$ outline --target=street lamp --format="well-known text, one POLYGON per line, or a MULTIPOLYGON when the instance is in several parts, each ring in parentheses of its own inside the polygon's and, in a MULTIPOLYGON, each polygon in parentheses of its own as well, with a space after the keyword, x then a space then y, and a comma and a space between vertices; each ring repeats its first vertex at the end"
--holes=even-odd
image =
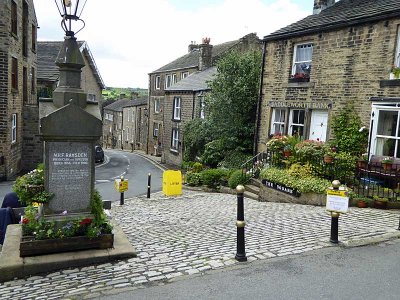
POLYGON ((85 27, 85 23, 80 17, 86 4, 86 0, 55 0, 58 10, 62 18, 61 25, 62 28, 65 32, 67 36, 74 36, 74 34, 79 32, 85 27), (78 21, 82 22, 82 27, 75 32, 72 29, 72 21, 78 21))
POLYGON ((61 107, 72 102, 81 107, 81 108, 85 108, 87 104, 86 98, 86 94, 81 87, 81 76, 82 68, 86 66, 76 39, 75 34, 82 30, 85 26, 85 22, 80 17, 86 4, 86 0, 55 0, 60 16, 62 17, 61 26, 65 33, 64 42, 62 46, 55 62, 60 71, 59 84, 53 93, 53 102, 56 107, 61 107), (74 23, 80 21, 82 26, 78 30, 74 32, 76 23, 74 23))

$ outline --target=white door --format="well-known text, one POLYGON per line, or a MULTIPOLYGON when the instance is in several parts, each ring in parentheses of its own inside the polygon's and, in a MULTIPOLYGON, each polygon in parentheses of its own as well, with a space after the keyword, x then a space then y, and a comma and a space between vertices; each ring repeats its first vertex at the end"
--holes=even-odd
POLYGON ((309 139, 312 140, 317 140, 325 142, 327 133, 327 131, 328 111, 319 111, 314 110, 313 112, 312 110, 310 129, 310 134, 309 139))

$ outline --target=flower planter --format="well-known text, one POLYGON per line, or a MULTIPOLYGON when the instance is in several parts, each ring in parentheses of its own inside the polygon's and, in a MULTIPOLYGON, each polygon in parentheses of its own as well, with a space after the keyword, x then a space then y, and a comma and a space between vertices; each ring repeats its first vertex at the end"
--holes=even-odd
POLYGON ((288 150, 286 150, 282 153, 284 153, 284 157, 286 157, 286 158, 291 156, 292 155, 292 151, 288 150))
POLYGON ((332 157, 334 156, 326 155, 324 157, 324 162, 328 164, 331 164, 332 163, 334 158, 332 157))
POLYGON ((387 207, 387 203, 389 202, 385 201, 374 200, 374 207, 378 209, 386 209, 387 207))
POLYGON ((93 249, 105 249, 113 247, 114 235, 112 234, 103 234, 98 237, 94 238, 90 238, 86 236, 79 236, 60 239, 56 239, 36 240, 31 236, 26 236, 21 238, 20 247, 20 257, 32 256, 56 253, 74 251, 93 249))
POLYGON ((358 168, 365 169, 366 169, 368 164, 367 165, 367 161, 363 160, 358 160, 357 163, 358 168))
POLYGON ((382 163, 382 166, 384 170, 391 170, 392 168, 392 163, 382 163))
POLYGON ((358 200, 360 201, 357 201, 357 207, 362 208, 366 208, 368 207, 368 203, 362 200, 358 200))

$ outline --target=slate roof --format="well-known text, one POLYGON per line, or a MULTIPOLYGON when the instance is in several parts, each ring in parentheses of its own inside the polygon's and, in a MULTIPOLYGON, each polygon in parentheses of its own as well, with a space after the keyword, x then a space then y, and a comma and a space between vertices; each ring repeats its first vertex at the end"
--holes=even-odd
POLYGON ((142 96, 144 97, 137 98, 129 101, 124 107, 131 107, 136 106, 147 105, 148 100, 148 96, 142 96))
MULTIPOLYGON (((184 69, 193 67, 197 67, 199 62, 199 49, 195 49, 190 52, 184 55, 162 67, 150 73, 150 74, 169 71, 184 69)), ((212 51, 212 59, 215 60, 219 58, 222 54, 227 52, 235 45, 240 43, 240 41, 248 36, 255 34, 251 33, 240 39, 223 43, 222 44, 214 45, 212 51)))
POLYGON ((129 105, 130 101, 133 101, 130 99, 119 99, 121 100, 117 100, 110 104, 104 107, 104 110, 108 110, 118 112, 122 112, 124 106, 129 105))
MULTIPOLYGON (((55 62, 59 52, 63 43, 62 41, 38 41, 37 47, 37 78, 40 80, 52 81, 54 82, 58 80, 59 76, 59 69, 55 62)), ((96 79, 98 84, 104 89, 105 87, 104 83, 101 77, 93 58, 86 42, 84 41, 78 41, 78 45, 82 53, 87 59, 91 68, 96 79)))
POLYGON ((400 0, 339 0, 333 5, 325 9, 318 14, 311 15, 297 22, 280 29, 264 37, 264 41, 274 40, 298 36, 334 29, 356 25, 361 23, 386 19, 393 17, 398 17, 400 13, 400 0))
POLYGON ((183 91, 194 91, 192 92, 208 90, 209 88, 207 82, 211 80, 214 75, 217 74, 217 67, 212 67, 203 71, 199 71, 191 74, 187 77, 181 80, 175 84, 165 89, 166 92, 183 91))

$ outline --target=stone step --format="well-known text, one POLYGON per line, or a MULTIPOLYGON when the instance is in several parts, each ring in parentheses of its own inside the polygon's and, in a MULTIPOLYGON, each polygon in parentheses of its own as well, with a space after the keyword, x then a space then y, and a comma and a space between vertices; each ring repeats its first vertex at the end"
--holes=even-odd
POLYGON ((259 179, 251 178, 250 180, 250 184, 251 184, 255 186, 260 187, 262 184, 260 180, 259 179))
POLYGON ((260 190, 260 188, 254 185, 250 184, 249 184, 245 186, 245 191, 247 191, 251 193, 256 194, 258 195, 260 190))
POLYGON ((258 196, 259 198, 258 194, 255 194, 251 192, 245 191, 244 193, 244 197, 246 198, 255 199, 253 200, 258 200, 258 196))

